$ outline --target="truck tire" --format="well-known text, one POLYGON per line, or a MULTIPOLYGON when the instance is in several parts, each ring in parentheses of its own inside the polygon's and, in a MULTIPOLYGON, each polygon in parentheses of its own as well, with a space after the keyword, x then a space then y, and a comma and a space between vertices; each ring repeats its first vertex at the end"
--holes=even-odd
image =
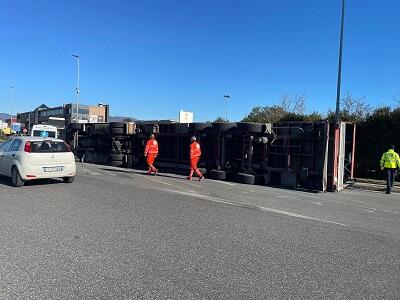
POLYGON ((189 129, 192 133, 194 132, 201 131, 212 127, 211 123, 190 123, 189 125, 189 129))
POLYGON ((255 183, 255 176, 250 174, 241 173, 237 173, 237 174, 236 178, 237 182, 245 184, 250 184, 254 185, 255 183))
POLYGON ((227 173, 225 171, 213 169, 209 171, 210 178, 217 180, 226 180, 227 178, 227 173))
POLYGON ((212 129, 216 131, 220 131, 224 132, 237 127, 236 123, 218 122, 216 123, 212 123, 212 129))
POLYGON ((237 124, 238 130, 241 132, 260 133, 261 133, 263 129, 263 124, 257 123, 245 122, 241 122, 237 124))
POLYGON ((14 166, 12 169, 12 175, 11 180, 12 186, 17 187, 22 187, 24 185, 24 181, 21 179, 20 174, 17 167, 14 166))

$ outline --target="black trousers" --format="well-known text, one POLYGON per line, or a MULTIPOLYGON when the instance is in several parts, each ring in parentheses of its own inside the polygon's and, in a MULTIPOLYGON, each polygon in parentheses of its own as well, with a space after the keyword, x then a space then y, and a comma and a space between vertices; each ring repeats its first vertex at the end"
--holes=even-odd
POLYGON ((385 168, 386 174, 387 188, 386 192, 389 193, 390 193, 393 187, 396 174, 397 174, 397 169, 385 168))

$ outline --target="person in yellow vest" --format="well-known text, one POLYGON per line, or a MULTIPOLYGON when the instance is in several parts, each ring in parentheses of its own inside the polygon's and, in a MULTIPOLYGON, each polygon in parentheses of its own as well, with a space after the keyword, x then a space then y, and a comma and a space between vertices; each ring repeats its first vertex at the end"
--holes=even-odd
POLYGON ((386 194, 390 194, 394 184, 394 180, 397 173, 397 169, 400 169, 400 159, 399 154, 395 152, 395 146, 391 145, 391 146, 387 152, 383 153, 382 157, 380 161, 381 170, 385 170, 386 176, 387 185, 386 194))

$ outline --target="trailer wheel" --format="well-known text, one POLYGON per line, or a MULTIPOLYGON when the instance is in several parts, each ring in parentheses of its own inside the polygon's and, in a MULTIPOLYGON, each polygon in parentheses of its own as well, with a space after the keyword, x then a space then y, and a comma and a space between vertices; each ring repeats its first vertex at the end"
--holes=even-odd
POLYGON ((237 173, 237 174, 236 178, 237 182, 247 184, 255 184, 255 176, 250 174, 241 173, 237 173))
POLYGON ((190 132, 192 132, 201 131, 206 129, 211 128, 211 123, 190 123, 189 126, 190 132))
POLYGON ((109 123, 110 128, 124 128, 125 124, 124 122, 110 122, 110 125, 109 123))
POLYGON ((113 135, 120 135, 124 134, 124 128, 110 127, 110 133, 113 135))
POLYGON ((257 133, 261 133, 263 128, 263 125, 258 123, 245 122, 241 122, 237 124, 238 130, 242 132, 248 132, 257 133))
POLYGON ((217 123, 212 123, 212 129, 218 131, 227 131, 229 130, 237 127, 236 123, 219 122, 217 123))
POLYGON ((226 180, 227 178, 227 173, 225 171, 213 169, 209 171, 211 172, 209 173, 211 178, 217 180, 226 180))

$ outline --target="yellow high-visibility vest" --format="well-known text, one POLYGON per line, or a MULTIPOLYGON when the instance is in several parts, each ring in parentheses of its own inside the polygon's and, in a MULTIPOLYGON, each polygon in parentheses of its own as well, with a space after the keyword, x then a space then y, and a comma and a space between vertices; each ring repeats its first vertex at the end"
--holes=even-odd
POLYGON ((393 149, 389 149, 388 151, 383 154, 381 159, 380 162, 380 166, 386 168, 390 168, 394 169, 396 168, 400 168, 400 159, 399 154, 394 151, 393 149))

